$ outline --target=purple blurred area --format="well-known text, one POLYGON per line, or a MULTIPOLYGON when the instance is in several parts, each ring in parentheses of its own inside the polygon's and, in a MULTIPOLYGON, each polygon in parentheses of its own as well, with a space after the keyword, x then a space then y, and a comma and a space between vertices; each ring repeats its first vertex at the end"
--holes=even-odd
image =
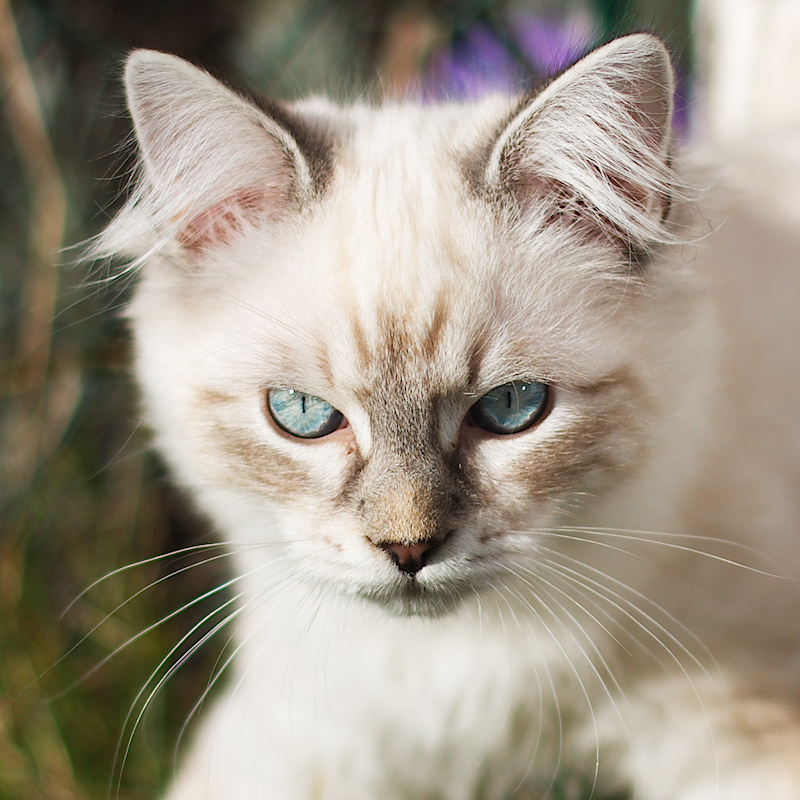
MULTIPOLYGON (((454 36, 449 43, 433 52, 422 72, 420 93, 424 99, 431 101, 443 99, 465 100, 477 98, 488 93, 520 94, 530 91, 543 81, 564 70, 601 41, 601 21, 591 6, 566 3, 561 12, 539 12, 527 7, 512 5, 502 14, 493 15, 490 20, 478 19, 454 36)), ((680 59, 676 61, 677 77, 673 128, 681 139, 688 135, 692 85, 689 73, 680 59)))
POLYGON ((560 14, 541 14, 526 8, 513 8, 501 17, 494 17, 492 26, 480 19, 453 38, 452 44, 434 53, 425 69, 422 80, 423 96, 432 99, 447 97, 458 99, 474 98, 490 92, 523 92, 543 79, 560 71, 579 57, 591 47, 597 36, 598 22, 587 7, 574 6, 560 14))

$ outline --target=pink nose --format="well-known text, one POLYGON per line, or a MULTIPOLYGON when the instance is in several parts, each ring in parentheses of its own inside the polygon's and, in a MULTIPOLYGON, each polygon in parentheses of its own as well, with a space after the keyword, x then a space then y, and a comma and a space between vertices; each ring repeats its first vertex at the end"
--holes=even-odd
POLYGON ((439 543, 434 540, 430 540, 408 545, 391 542, 380 543, 380 547, 390 553, 398 569, 410 576, 414 575, 424 567, 426 562, 426 556, 439 543))

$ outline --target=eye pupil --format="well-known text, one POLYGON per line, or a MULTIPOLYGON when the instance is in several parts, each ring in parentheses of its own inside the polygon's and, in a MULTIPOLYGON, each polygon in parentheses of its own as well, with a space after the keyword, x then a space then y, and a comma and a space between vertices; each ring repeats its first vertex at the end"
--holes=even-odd
POLYGON ((547 384, 537 381, 513 381, 490 390, 473 405, 469 413, 469 419, 474 425, 492 433, 505 435, 520 432, 531 427, 542 418, 547 408, 549 392, 547 384))
POLYGON ((267 391, 267 409, 271 417, 280 428, 293 436, 308 439, 320 438, 331 433, 340 427, 344 419, 343 414, 321 398, 293 389, 274 388, 267 391))

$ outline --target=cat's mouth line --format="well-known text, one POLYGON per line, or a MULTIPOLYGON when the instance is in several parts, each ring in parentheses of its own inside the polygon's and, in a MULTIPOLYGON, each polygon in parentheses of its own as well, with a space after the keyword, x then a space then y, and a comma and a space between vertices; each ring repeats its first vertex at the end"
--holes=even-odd
POLYGON ((400 616, 441 617, 450 613, 460 604, 463 593, 458 587, 439 585, 433 586, 414 576, 399 577, 391 587, 386 587, 380 590, 367 590, 361 595, 367 600, 378 605, 384 609, 400 616))

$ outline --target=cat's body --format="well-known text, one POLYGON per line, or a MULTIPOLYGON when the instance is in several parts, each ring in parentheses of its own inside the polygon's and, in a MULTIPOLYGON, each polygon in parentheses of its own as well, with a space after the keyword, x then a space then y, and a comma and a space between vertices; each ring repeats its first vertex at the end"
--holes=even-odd
POLYGON ((151 423, 174 471, 230 542, 234 569, 236 651, 225 692, 208 713, 169 800, 468 798, 502 800, 520 792, 542 797, 556 777, 575 777, 599 793, 630 792, 642 800, 800 799, 800 589, 785 576, 797 574, 799 443, 794 401, 800 388, 795 315, 797 232, 766 180, 768 199, 715 186, 698 207, 671 167, 671 76, 665 52, 656 39, 638 36, 612 42, 524 103, 494 98, 474 106, 335 108, 319 100, 265 115, 177 59, 142 52, 131 59, 125 79, 145 165, 141 190, 108 232, 102 248, 141 259, 141 283, 130 311, 136 333, 138 370, 151 423), (321 396, 331 413, 318 438, 299 438, 291 428, 321 396), (529 418, 515 428, 486 398, 505 386, 529 418), (524 392, 539 392, 541 404, 526 406, 524 392))

